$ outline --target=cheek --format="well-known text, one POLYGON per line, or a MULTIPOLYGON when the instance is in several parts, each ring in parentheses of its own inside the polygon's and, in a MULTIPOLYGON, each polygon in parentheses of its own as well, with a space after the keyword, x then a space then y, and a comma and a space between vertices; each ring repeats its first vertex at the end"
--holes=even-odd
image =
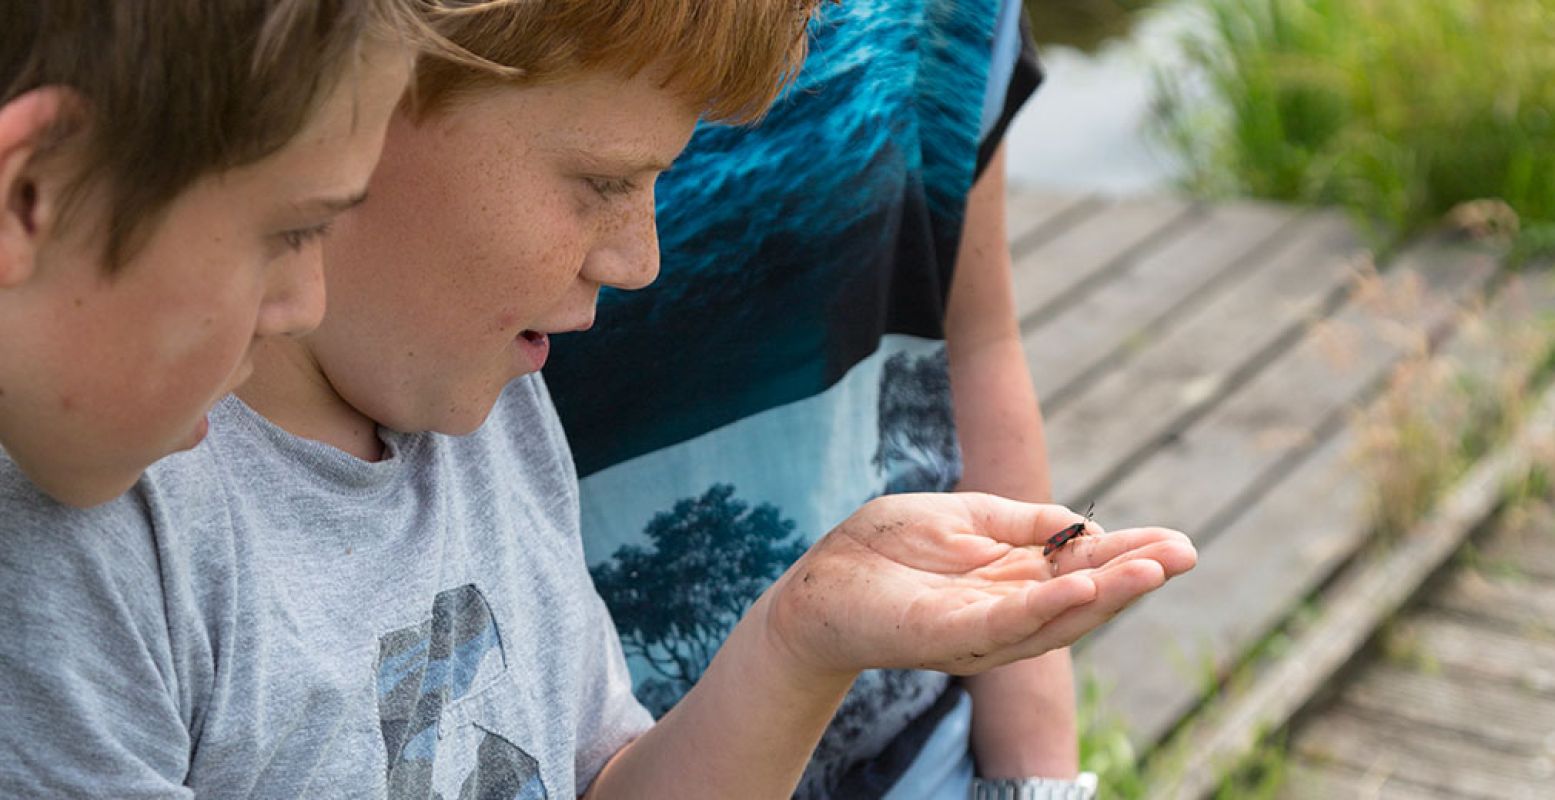
MULTIPOLYGON (((136 294, 88 299, 73 336, 79 344, 67 354, 76 364, 68 378, 57 387, 60 408, 97 421, 84 423, 127 441, 181 435, 241 377, 253 335, 257 305, 214 301, 227 299, 186 285, 182 290, 167 284, 162 292, 137 289, 136 294), (84 353, 80 345, 91 345, 84 353)), ((115 290, 130 288, 122 283, 115 290)))
POLYGON ((485 282, 492 292, 489 298, 500 303, 501 310, 495 317, 496 324, 505 331, 513 326, 535 323, 534 315, 548 311, 576 284, 589 249, 597 234, 581 223, 575 215, 562 214, 524 221, 523 230, 508 228, 514 234, 501 257, 494 262, 498 273, 485 282))
POLYGON ((197 309, 172 322, 161 331, 153 361, 164 370, 167 391, 186 395, 187 402, 206 401, 220 392, 234 388, 231 384, 234 375, 242 366, 253 343, 258 299, 251 302, 238 302, 223 310, 197 309))
POLYGON ((172 271, 169 279, 137 282, 133 288, 127 282, 120 287, 134 292, 128 306, 143 310, 141 318, 129 320, 132 329, 125 332, 141 342, 139 362, 144 365, 146 385, 170 387, 203 401, 226 387, 231 374, 238 369, 254 339, 257 318, 266 293, 264 266, 239 262, 212 252, 209 259, 192 259, 189 252, 168 255, 190 261, 190 268, 172 271))

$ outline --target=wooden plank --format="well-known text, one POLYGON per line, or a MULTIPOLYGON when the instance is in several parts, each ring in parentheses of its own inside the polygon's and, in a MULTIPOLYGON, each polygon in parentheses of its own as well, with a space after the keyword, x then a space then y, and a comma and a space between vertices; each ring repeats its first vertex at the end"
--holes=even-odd
POLYGON ((1027 248, 1033 247, 1066 225, 1071 224, 1102 205, 1102 201, 1094 196, 1077 193, 1065 193, 1036 189, 1010 189, 1006 195, 1006 237, 1012 247, 1027 248))
POLYGON ((1548 756, 1546 743, 1555 743, 1555 699, 1493 684, 1474 684, 1451 681, 1385 663, 1377 663, 1370 666, 1341 692, 1341 702, 1347 707, 1373 715, 1387 715, 1413 731, 1431 727, 1459 741, 1473 740, 1499 752, 1531 757, 1548 756))
POLYGON ((1429 606, 1465 618, 1493 625, 1521 636, 1534 637, 1547 640, 1555 636, 1555 589, 1542 583, 1466 571, 1452 575, 1441 588, 1425 600, 1429 606))
POLYGON ((1398 782, 1451 797, 1514 798, 1548 798, 1548 781, 1555 777, 1555 765, 1544 755, 1512 755, 1450 733, 1411 724, 1398 717, 1362 715, 1342 705, 1304 723, 1292 741, 1292 751, 1309 762, 1348 767, 1356 773, 1394 779, 1398 782))
MULTIPOLYGON (((1213 787, 1204 778, 1241 759, 1264 731, 1279 729, 1360 650, 1381 621, 1391 617, 1428 577, 1445 563, 1473 529, 1497 508, 1503 486, 1527 474, 1536 457, 1555 443, 1555 389, 1546 390, 1517 436, 1474 466, 1418 527, 1401 538, 1390 551, 1361 558, 1325 590, 1318 618, 1304 626, 1278 659, 1263 669, 1250 689, 1232 694, 1202 724, 1192 725, 1180 740, 1189 760, 1182 780, 1164 787, 1160 796, 1198 798, 1213 787)), ((1274 544, 1289 536, 1304 538, 1301 527, 1229 538, 1234 526, 1201 557, 1201 562, 1215 559, 1224 542, 1260 539, 1274 544)), ((1200 595, 1199 614, 1230 604, 1219 586, 1209 587, 1200 595)), ((1547 700, 1549 716, 1544 719, 1555 742, 1555 700, 1547 700)), ((1306 498, 1309 507, 1327 511, 1325 498, 1306 498)), ((1233 652, 1246 652, 1247 643, 1233 652)), ((1139 608, 1150 608, 1149 598, 1139 608)))
POLYGON ((1318 450, 1284 485, 1202 553, 1195 571, 1162 587, 1077 644, 1074 656, 1078 672, 1098 681, 1106 691, 1103 703, 1108 712, 1124 720, 1137 749, 1148 750, 1201 701, 1200 689, 1206 681, 1223 679, 1240 655, 1287 617, 1294 605, 1313 590, 1366 538, 1364 490, 1350 476, 1346 442, 1333 438, 1318 450), (1310 497, 1325 496, 1323 516, 1314 518, 1310 497), (1251 534, 1258 531, 1280 531, 1278 538, 1251 534))
POLYGON ((1351 799, 1382 800, 1447 800, 1450 796, 1424 787, 1407 783, 1397 778, 1393 767, 1384 760, 1371 769, 1359 772, 1344 765, 1328 764, 1317 760, 1294 756, 1286 766, 1286 779, 1276 796, 1281 800, 1347 800, 1351 799))
POLYGON ((1360 547, 1369 535, 1368 491, 1353 469, 1351 433, 1344 432, 1323 442, 1280 481, 1279 488, 1251 502, 1208 547, 1202 548, 1199 566, 1191 576, 1162 588, 1077 646, 1077 664, 1111 690, 1109 707, 1127 720, 1139 746, 1148 747, 1199 701, 1197 689, 1210 671, 1219 676, 1245 650, 1268 633, 1360 547), (1141 660, 1158 666, 1142 673, 1137 667, 1141 660))
POLYGON ((1342 420, 1345 411, 1368 397, 1396 363, 1429 333, 1434 337, 1449 329, 1464 298, 1475 297, 1497 266, 1475 248, 1423 246, 1408 252, 1382 276, 1381 287, 1367 290, 1368 295, 1389 299, 1385 305, 1362 300, 1348 304, 1330 319, 1310 329, 1296 346, 1264 369, 1185 432, 1177 436, 1115 484, 1085 493, 1113 520, 1150 522, 1187 531, 1197 540, 1215 535, 1215 518, 1234 512, 1268 481, 1267 471, 1282 469, 1282 459, 1310 448, 1326 422, 1342 420))
POLYGON ((1140 345, 1125 367, 1105 376, 1062 405, 1045 404, 1048 445, 1056 496, 1068 500, 1085 499, 1109 473, 1165 440, 1218 397, 1251 363, 1254 367, 1265 352, 1294 334, 1350 283, 1359 242, 1348 222, 1337 215, 1318 215, 1300 222, 1288 241, 1242 280, 1223 285, 1220 295, 1140 345))
POLYGON ((1016 254, 1012 279, 1017 316, 1023 319, 1045 315, 1049 306, 1081 292, 1085 286, 1103 276, 1108 268, 1137 249, 1149 246, 1171 231, 1175 223, 1193 210, 1188 203, 1177 198, 1110 201, 1051 239, 1026 252, 1016 254))
POLYGON ((1122 264, 1096 291, 1058 309, 1056 313, 1033 321, 1031 328, 1023 332, 1029 369, 1039 396, 1047 408, 1059 408, 1082 380, 1121 360, 1130 342, 1139 341, 1171 319, 1181 316, 1216 283, 1241 277, 1233 273, 1246 270, 1252 257, 1261 256, 1277 233, 1290 227, 1298 217, 1293 209, 1255 204, 1219 206, 1185 224, 1185 231, 1162 245, 1122 264))
POLYGON ((1485 391, 1497 391, 1497 383, 1512 382, 1522 386, 1542 359, 1541 351, 1546 348, 1555 327, 1555 272, 1511 274, 1496 294, 1493 304, 1468 322, 1458 339, 1458 346, 1444 356, 1452 369, 1464 379, 1476 382, 1485 391))
POLYGON ((1520 516, 1514 523, 1502 526, 1495 535, 1476 547, 1475 563, 1483 571, 1544 582, 1555 582, 1555 509, 1543 502, 1513 512, 1520 516))
POLYGON ((1547 640, 1531 639, 1491 628, 1468 624, 1464 619, 1426 610, 1416 614, 1389 634, 1397 649, 1402 649, 1406 659, 1418 662, 1426 670, 1440 670, 1444 676, 1469 684, 1496 684, 1555 699, 1555 639, 1547 640))
POLYGON ((1555 581, 1555 535, 1550 535, 1555 529, 1555 517, 1545 519, 1553 527, 1540 530, 1530 530, 1521 535, 1503 538, 1487 543, 1479 549, 1478 557, 1484 569, 1515 575, 1521 575, 1533 580, 1555 581))

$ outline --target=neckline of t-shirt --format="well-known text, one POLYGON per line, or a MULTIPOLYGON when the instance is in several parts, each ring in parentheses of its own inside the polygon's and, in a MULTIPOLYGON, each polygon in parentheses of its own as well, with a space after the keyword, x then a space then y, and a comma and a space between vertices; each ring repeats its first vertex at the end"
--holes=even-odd
POLYGON ((299 436, 284 429, 250 407, 234 394, 221 401, 212 413, 212 436, 230 435, 223 427, 246 429, 269 443, 275 456, 308 471, 321 480, 327 488, 350 493, 381 491, 399 483, 410 473, 409 463, 434 433, 402 433, 379 426, 376 433, 384 446, 384 457, 378 461, 366 461, 326 443, 299 436))

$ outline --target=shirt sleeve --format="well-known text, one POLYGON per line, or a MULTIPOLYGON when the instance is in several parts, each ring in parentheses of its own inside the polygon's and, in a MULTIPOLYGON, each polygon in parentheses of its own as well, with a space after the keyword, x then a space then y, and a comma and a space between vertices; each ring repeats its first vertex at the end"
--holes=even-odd
POLYGON ((653 718, 633 695, 631 678, 614 624, 603 601, 593 593, 590 612, 594 622, 593 629, 597 631, 595 652, 583 659, 585 668, 591 670, 590 679, 583 682, 582 695, 585 699, 580 710, 577 737, 575 784, 580 797, 613 755, 653 726, 653 718))
POLYGON ((1041 84, 1044 76, 1021 0, 1003 0, 995 34, 987 91, 985 96, 976 173, 979 178, 1001 142, 1012 120, 1041 84))
POLYGON ((64 508, 29 490, 18 490, 18 479, 4 474, 5 462, 0 458, 0 608, 0 704, 6 720, 0 727, 0 797, 43 797, 188 798, 193 793, 181 784, 189 763, 190 737, 177 702, 167 623, 162 611, 156 552, 149 533, 132 512, 135 502, 123 499, 89 512, 64 508))

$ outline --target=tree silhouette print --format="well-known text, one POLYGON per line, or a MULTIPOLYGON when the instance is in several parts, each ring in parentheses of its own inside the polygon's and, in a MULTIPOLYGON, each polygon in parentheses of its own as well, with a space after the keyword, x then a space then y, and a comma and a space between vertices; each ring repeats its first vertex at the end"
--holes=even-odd
POLYGON ((886 479, 884 494, 924 491, 947 491, 953 488, 960 478, 960 455, 951 400, 947 353, 941 346, 933 352, 916 357, 904 352, 895 353, 886 361, 881 374, 878 407, 880 438, 872 463, 886 479))
POLYGON ((638 688, 639 697, 656 715, 664 711, 700 677, 721 644, 751 603, 807 548, 795 533, 795 522, 782 518, 776 506, 763 503, 753 508, 734 497, 734 486, 716 483, 702 497, 679 500, 670 511, 656 514, 643 531, 652 546, 622 545, 610 560, 590 569, 595 585, 614 617, 626 654, 639 657, 669 686, 650 680, 638 688))

